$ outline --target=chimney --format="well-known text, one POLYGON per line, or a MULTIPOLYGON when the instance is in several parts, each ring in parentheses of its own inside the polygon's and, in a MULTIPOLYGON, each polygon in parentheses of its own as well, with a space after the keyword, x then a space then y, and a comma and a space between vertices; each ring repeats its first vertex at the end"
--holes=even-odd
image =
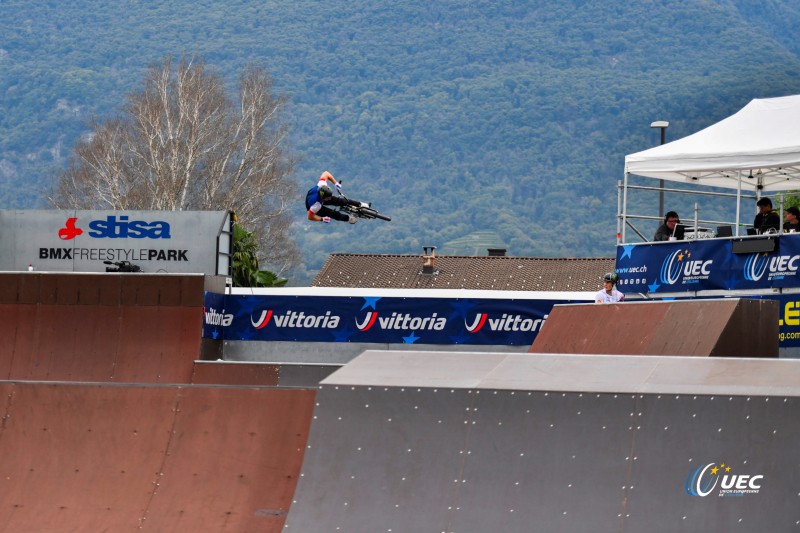
POLYGON ((423 246, 423 263, 422 274, 434 274, 435 264, 435 246, 423 246))
POLYGON ((491 257, 504 257, 506 254, 506 249, 504 248, 488 248, 488 256, 491 257))

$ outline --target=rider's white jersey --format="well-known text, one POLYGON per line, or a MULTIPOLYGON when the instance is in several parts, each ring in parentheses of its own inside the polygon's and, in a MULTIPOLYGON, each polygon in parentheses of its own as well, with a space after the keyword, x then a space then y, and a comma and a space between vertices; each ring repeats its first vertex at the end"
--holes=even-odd
POLYGON ((611 294, 608 294, 604 288, 596 293, 595 300, 596 303, 614 303, 619 302, 624 300, 624 294, 619 291, 613 288, 611 294))

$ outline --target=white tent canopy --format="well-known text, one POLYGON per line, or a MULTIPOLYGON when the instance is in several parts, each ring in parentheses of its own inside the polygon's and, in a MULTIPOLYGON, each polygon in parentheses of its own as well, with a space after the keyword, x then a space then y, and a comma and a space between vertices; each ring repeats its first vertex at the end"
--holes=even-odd
POLYGON ((739 189, 743 191, 779 191, 800 189, 800 95, 765 99, 755 99, 735 114, 694 134, 666 144, 625 156, 625 173, 666 180, 693 183, 698 185, 739 189))

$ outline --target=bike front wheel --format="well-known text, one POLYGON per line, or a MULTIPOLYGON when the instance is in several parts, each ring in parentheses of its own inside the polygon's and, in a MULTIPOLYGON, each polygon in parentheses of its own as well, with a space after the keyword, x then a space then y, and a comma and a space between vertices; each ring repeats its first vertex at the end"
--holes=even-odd
POLYGON ((381 214, 375 210, 371 208, 361 208, 360 211, 361 215, 366 218, 377 218, 386 221, 391 221, 391 217, 381 214))

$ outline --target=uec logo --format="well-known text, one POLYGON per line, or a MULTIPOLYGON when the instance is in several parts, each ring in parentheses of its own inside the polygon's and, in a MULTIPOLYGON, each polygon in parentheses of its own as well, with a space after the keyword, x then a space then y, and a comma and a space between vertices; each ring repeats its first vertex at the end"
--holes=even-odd
POLYGON ((688 477, 687 476, 686 488, 687 493, 693 496, 705 497, 713 491, 719 479, 717 476, 709 476, 707 481, 703 484, 703 478, 706 472, 716 464, 714 463, 710 463, 703 468, 699 468, 690 473, 688 477))
POLYGON ((680 279, 681 273, 685 276, 708 276, 711 274, 710 270, 713 260, 689 260, 691 254, 686 250, 678 249, 667 256, 662 264, 660 275, 660 279, 663 284, 673 285, 680 279))
POLYGON ((769 258, 764 254, 752 254, 745 260, 744 271, 744 278, 749 281, 759 281, 765 272, 769 262, 769 258))
POLYGON ((759 481, 764 479, 763 475, 738 475, 722 473, 731 471, 729 467, 723 469, 724 465, 717 467, 715 463, 709 463, 690 472, 686 481, 686 491, 689 495, 701 497, 705 497, 712 493, 719 483, 719 496, 741 496, 745 494, 751 494, 758 493, 761 487, 759 481))
POLYGON ((779 276, 794 275, 800 268, 800 255, 789 256, 783 255, 770 257, 766 254, 752 254, 745 260, 744 271, 743 273, 746 280, 751 281, 759 281, 765 272, 769 271, 770 277, 775 276, 779 276))

